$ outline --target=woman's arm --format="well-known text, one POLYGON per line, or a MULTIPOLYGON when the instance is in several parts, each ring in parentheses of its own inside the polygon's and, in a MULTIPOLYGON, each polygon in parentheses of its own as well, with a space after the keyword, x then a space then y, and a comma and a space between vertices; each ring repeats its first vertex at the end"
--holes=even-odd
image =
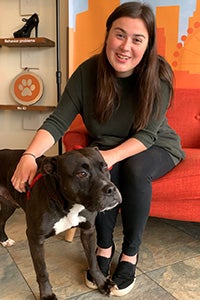
POLYGON ((134 138, 130 138, 118 146, 112 149, 103 151, 100 151, 105 160, 108 165, 108 169, 109 168, 114 165, 114 164, 127 158, 134 155, 146 150, 147 149, 143 143, 142 143, 138 140, 134 138))
POLYGON ((33 155, 37 158, 44 154, 48 149, 54 145, 55 141, 53 137, 48 131, 43 129, 39 129, 35 135, 31 143, 25 152, 35 154, 33 155))
POLYGON ((37 171, 37 165, 35 159, 36 158, 40 156, 51 147, 55 143, 54 139, 51 134, 47 131, 43 129, 40 129, 36 134, 33 139, 31 143, 25 152, 28 155, 23 155, 20 160, 15 171, 11 180, 12 183, 16 190, 20 192, 25 192, 25 182, 28 182, 30 184, 34 177, 37 171))
POLYGON ((25 152, 33 153, 35 156, 37 158, 44 154, 48 149, 54 145, 55 141, 53 137, 47 130, 41 129, 39 130, 38 130, 31 143, 25 152))

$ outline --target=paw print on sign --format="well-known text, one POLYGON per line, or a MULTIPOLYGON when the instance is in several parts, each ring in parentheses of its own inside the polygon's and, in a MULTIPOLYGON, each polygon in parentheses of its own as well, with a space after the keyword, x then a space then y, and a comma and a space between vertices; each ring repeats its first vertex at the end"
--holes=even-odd
POLYGON ((34 90, 35 90, 35 86, 32 81, 32 79, 27 79, 29 80, 23 79, 21 83, 21 84, 18 85, 19 90, 21 91, 21 95, 24 97, 27 96, 31 96, 34 90))
POLYGON ((17 75, 12 82, 11 87, 11 93, 16 102, 17 102, 24 105, 31 105, 37 102, 41 97, 43 93, 43 84, 42 80, 39 76, 32 72, 28 71, 24 71, 17 75))

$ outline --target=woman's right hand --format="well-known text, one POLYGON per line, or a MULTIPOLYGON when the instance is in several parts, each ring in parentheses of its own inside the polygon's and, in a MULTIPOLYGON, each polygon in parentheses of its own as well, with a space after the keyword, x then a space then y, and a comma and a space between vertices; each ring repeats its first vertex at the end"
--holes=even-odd
POLYGON ((34 157, 30 155, 25 155, 23 156, 22 156, 19 162, 11 179, 11 181, 15 189, 20 192, 26 192, 25 184, 27 181, 30 185, 37 171, 37 165, 34 157))

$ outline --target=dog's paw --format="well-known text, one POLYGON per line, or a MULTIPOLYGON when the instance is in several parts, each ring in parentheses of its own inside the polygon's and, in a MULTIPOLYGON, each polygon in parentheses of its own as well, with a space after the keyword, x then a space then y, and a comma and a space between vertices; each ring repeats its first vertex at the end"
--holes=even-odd
POLYGON ((5 241, 4 242, 0 242, 1 243, 3 247, 9 247, 14 245, 15 243, 15 241, 9 238, 5 241))
POLYGON ((115 283, 109 278, 108 277, 104 285, 104 290, 106 295, 110 295, 111 290, 115 285, 115 283))
POLYGON ((112 288, 113 288, 114 285, 115 287, 115 283, 109 278, 107 278, 103 286, 98 287, 99 290, 102 294, 107 295, 109 296, 112 288))
POLYGON ((54 293, 51 294, 51 295, 44 297, 40 298, 43 300, 58 300, 58 299, 54 293))

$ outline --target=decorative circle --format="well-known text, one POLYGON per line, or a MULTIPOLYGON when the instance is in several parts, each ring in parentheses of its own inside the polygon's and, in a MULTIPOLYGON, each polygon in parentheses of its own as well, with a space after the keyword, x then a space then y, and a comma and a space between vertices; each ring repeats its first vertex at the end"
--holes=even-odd
POLYGON ((41 97, 43 93, 43 83, 40 77, 32 72, 27 71, 23 71, 23 72, 16 76, 12 82, 11 85, 11 93, 15 101, 20 104, 25 105, 31 105, 36 103, 41 97))

